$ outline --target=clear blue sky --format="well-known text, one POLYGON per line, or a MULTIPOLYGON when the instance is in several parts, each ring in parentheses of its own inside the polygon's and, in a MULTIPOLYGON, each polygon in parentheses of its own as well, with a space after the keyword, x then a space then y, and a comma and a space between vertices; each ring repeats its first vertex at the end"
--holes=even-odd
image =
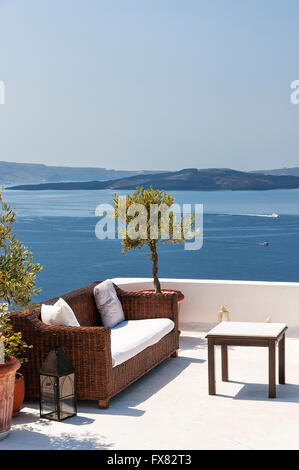
POLYGON ((238 169, 258 169, 299 165, 299 105, 290 105, 290 83, 299 77, 299 0, 0 0, 0 79, 6 83, 6 104, 0 106, 0 160, 81 166, 95 166, 123 169, 177 169, 189 167, 230 167, 238 169))

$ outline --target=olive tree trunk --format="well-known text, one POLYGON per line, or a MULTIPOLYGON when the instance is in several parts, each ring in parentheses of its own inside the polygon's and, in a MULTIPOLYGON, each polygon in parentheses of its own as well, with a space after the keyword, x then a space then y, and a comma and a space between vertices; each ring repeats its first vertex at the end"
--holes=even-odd
POLYGON ((161 293, 161 287, 160 282, 157 275, 158 271, 158 256, 156 247, 156 243, 154 243, 151 247, 152 260, 153 264, 152 271, 154 287, 155 287, 155 292, 157 293, 161 293))

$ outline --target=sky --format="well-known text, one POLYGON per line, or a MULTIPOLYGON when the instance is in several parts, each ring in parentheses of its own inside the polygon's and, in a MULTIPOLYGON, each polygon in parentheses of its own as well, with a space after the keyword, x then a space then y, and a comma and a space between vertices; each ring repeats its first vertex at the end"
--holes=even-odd
POLYGON ((243 170, 265 169, 299 165, 299 106, 290 103, 291 82, 299 79, 299 0, 31 0, 0 0, 0 79, 5 85, 5 104, 0 105, 0 160, 70 166, 90 166, 120 169, 175 170, 186 168, 228 167, 243 170))

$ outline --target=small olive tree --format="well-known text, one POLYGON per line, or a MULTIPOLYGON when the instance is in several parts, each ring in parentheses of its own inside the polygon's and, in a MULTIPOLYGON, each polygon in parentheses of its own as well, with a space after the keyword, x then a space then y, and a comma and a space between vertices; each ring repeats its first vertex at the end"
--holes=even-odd
POLYGON ((144 246, 148 246, 149 250, 148 256, 152 262, 152 271, 153 281, 156 293, 161 293, 161 287, 158 275, 158 254, 157 247, 158 243, 177 243, 186 241, 186 227, 192 228, 194 222, 194 218, 191 214, 189 218, 180 219, 171 208, 175 201, 174 197, 166 193, 166 191, 150 188, 146 189, 139 185, 135 191, 124 198, 115 193, 114 196, 114 217, 118 219, 122 226, 122 252, 125 253, 135 248, 140 248, 144 246))

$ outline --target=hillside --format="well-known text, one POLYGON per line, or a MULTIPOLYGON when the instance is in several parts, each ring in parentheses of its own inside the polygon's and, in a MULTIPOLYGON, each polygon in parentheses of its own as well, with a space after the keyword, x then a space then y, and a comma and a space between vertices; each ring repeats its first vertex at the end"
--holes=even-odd
POLYGON ((145 187, 154 186, 152 187, 168 190, 202 190, 206 191, 225 190, 260 190, 283 189, 290 189, 299 188, 299 178, 294 176, 285 176, 267 175, 258 173, 242 172, 230 169, 184 169, 176 172, 168 172, 156 174, 142 174, 129 177, 106 181, 73 182, 53 183, 34 185, 25 185, 15 186, 7 189, 24 190, 68 190, 125 189, 133 189, 140 185, 145 187))
POLYGON ((268 170, 259 170, 254 173, 262 173, 268 175, 288 176, 295 176, 299 177, 299 167, 293 167, 289 168, 284 168, 268 170))
POLYGON ((37 164, 19 163, 0 161, 0 184, 7 184, 30 183, 40 183, 74 181, 78 182, 82 181, 101 180, 99 181, 109 180, 126 177, 138 174, 151 173, 144 171, 129 171, 108 169, 104 168, 84 167, 77 167, 49 166, 41 164, 37 164))

